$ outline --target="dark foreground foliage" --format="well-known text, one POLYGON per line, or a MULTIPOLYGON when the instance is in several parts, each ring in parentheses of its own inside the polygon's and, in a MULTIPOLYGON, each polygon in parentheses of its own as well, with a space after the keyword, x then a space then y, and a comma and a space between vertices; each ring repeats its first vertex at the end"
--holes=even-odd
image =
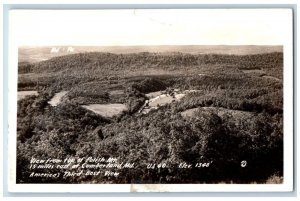
MULTIPOLYGON (((39 90, 39 96, 28 97, 18 102, 17 159, 17 183, 218 183, 222 182, 231 183, 264 183, 273 175, 283 176, 283 124, 282 71, 282 53, 277 53, 246 56, 224 55, 187 55, 183 54, 161 55, 147 53, 124 55, 118 55, 98 53, 89 53, 54 58, 34 65, 22 64, 21 73, 40 73, 43 78, 38 84, 34 82, 31 89, 39 90), (135 168, 118 170, 121 175, 115 178, 101 175, 96 177, 84 176, 55 179, 47 178, 32 178, 27 176, 33 171, 29 169, 30 158, 50 158, 83 157, 87 156, 98 157, 115 157, 124 162, 135 163, 135 168), (147 98, 145 94, 150 92, 175 89, 185 90, 192 89, 198 91, 189 94, 180 101, 162 107, 145 115, 136 113, 147 98), (123 103, 127 105, 128 111, 111 118, 106 118, 85 109, 79 105, 90 103, 123 103), (62 90, 69 90, 68 96, 55 108, 47 103, 54 93, 62 90), (264 78, 260 75, 242 72, 243 69, 263 69, 266 74, 275 76, 280 80, 264 78), (180 163, 196 164, 210 162, 209 167, 187 169, 177 168, 180 163), (225 108, 226 112, 222 115, 212 110, 205 110, 204 107, 225 108), (147 164, 162 164, 166 164, 166 168, 154 169, 147 169, 147 164), (200 108, 186 118, 180 113, 192 108, 200 108), (160 74, 149 73, 151 68, 165 70, 160 74), (241 160, 247 162, 246 167, 241 167, 241 160), (244 115, 238 115, 233 111, 242 111, 244 115), (123 93, 109 93, 117 90, 123 93), (197 75, 204 72, 205 75, 197 75)), ((37 78, 26 79, 22 76, 19 83, 19 90, 25 90, 29 87, 21 84, 28 83, 37 78)))

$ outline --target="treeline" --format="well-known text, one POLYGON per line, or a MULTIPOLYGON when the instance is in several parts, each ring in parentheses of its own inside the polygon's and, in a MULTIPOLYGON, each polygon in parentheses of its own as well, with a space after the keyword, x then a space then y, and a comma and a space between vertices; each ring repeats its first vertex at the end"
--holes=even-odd
MULTIPOLYGON (((214 65, 217 64, 226 64, 235 65, 243 69, 264 68, 270 68, 279 66, 283 64, 283 53, 278 53, 280 52, 252 55, 221 55, 215 54, 201 55, 184 54, 180 53, 172 54, 145 53, 127 54, 120 54, 102 53, 92 52, 90 53, 82 53, 63 56, 54 58, 34 64, 32 71, 37 73, 50 72, 54 72, 66 70, 95 70, 101 68, 101 70, 112 70, 137 69, 146 68, 150 66, 162 68, 163 65, 166 68, 174 68, 174 66, 182 67, 183 66, 194 66, 208 64, 214 65)), ((22 70, 23 66, 21 66, 22 70)))
MULTIPOLYGON (((52 59, 34 64, 23 63, 19 63, 19 69, 18 90, 43 90, 46 88, 51 88, 56 91, 63 90, 69 90, 75 86, 95 82, 106 85, 124 85, 124 80, 131 81, 140 75, 143 81, 145 75, 157 77, 164 79, 163 75, 174 76, 169 81, 174 83, 177 75, 177 81, 181 80, 183 76, 203 74, 208 75, 201 78, 195 81, 205 83, 205 82, 213 79, 219 84, 230 76, 241 77, 246 78, 250 76, 260 82, 268 82, 263 79, 258 80, 256 75, 251 73, 246 75, 241 71, 244 69, 260 69, 266 72, 262 75, 270 75, 280 79, 282 78, 283 70, 283 53, 274 53, 254 55, 202 55, 180 54, 181 53, 167 55, 150 53, 128 54, 124 55, 120 54, 98 53, 81 53, 53 58, 52 59), (33 73, 28 75, 22 75, 25 73, 33 73)), ((99 86, 91 86, 97 88, 99 86)))
POLYGON ((248 99, 228 97, 224 97, 220 95, 215 96, 211 94, 203 95, 198 94, 200 93, 192 93, 187 96, 180 102, 176 103, 172 106, 173 110, 179 112, 184 111, 188 109, 200 107, 220 107, 235 110, 254 112, 258 113, 265 112, 271 115, 279 114, 283 114, 283 107, 282 98, 280 97, 281 93, 277 93, 269 94, 263 96, 255 99, 248 99))
POLYGON ((32 72, 34 68, 34 64, 33 64, 26 62, 19 62, 18 65, 18 73, 21 74, 28 73, 32 72))

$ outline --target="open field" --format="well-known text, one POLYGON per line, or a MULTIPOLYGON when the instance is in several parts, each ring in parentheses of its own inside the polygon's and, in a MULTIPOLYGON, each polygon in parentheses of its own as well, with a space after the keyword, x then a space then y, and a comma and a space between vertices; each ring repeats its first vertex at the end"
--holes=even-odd
POLYGON ((63 97, 64 96, 69 92, 67 91, 63 91, 56 93, 48 103, 53 106, 58 106, 56 105, 60 104, 61 100, 63 97))
POLYGON ((34 91, 34 96, 28 96, 18 100, 17 149, 17 183, 121 183, 197 183, 257 183, 282 182, 283 170, 283 60, 282 47, 254 46, 229 47, 223 46, 175 47, 107 47, 95 48, 95 52, 82 52, 93 49, 74 47, 72 53, 66 49, 49 56, 49 49, 19 49, 21 54, 19 66, 18 91, 34 91), (101 175, 96 177, 82 176, 74 178, 68 177, 57 180, 50 178, 35 178, 27 177, 31 170, 27 167, 31 157, 63 158, 72 156, 77 157, 96 156, 114 157, 121 161, 136 164, 135 169, 119 170, 121 177, 112 178, 101 175), (178 168, 178 164, 185 163, 194 164, 206 161, 212 161, 210 168, 192 168, 188 171, 178 168), (147 168, 147 164, 167 164, 161 170, 147 168), (241 163, 245 159, 248 164, 246 168, 241 168, 241 163), (39 61, 34 57, 38 53, 44 56, 36 56, 43 61, 39 61), (124 54, 129 49, 132 53, 124 54), (56 56, 61 53, 66 55, 56 56))
POLYGON ((81 106, 83 107, 105 117, 113 117, 114 115, 118 115, 122 113, 122 112, 127 110, 126 106, 123 104, 92 104, 90 105, 85 105, 81 106))
POLYGON ((18 101, 27 97, 28 96, 33 96, 31 95, 37 96, 38 94, 38 92, 36 91, 18 91, 17 97, 18 101))

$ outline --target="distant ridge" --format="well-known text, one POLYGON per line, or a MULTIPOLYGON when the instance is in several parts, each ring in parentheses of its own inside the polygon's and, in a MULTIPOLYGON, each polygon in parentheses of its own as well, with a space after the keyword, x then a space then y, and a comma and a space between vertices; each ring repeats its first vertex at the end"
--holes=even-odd
POLYGON ((258 54, 276 52, 283 52, 283 46, 267 46, 245 45, 161 45, 159 46, 46 46, 34 47, 28 46, 20 47, 18 52, 19 62, 36 62, 49 59, 58 56, 83 52, 106 52, 118 54, 122 54, 143 52, 166 53, 175 52, 179 52, 193 54, 232 54, 239 55, 258 54))

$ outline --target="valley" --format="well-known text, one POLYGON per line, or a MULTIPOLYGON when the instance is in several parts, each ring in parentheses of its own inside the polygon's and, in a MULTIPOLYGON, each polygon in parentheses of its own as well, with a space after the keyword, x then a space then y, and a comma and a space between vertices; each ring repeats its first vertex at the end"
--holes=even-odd
POLYGON ((145 183, 150 180, 155 183, 266 183, 269 178, 283 178, 283 54, 279 47, 269 50, 246 46, 242 54, 232 54, 234 49, 229 50, 223 47, 208 50, 193 48, 194 54, 185 52, 135 52, 131 53, 87 52, 69 52, 65 55, 48 58, 44 60, 33 62, 32 57, 25 61, 25 55, 19 65, 18 85, 17 148, 17 183, 56 183, 55 177, 43 178, 28 177, 28 163, 31 157, 58 158, 75 157, 113 157, 119 160, 137 164, 135 168, 120 171, 119 177, 110 178, 99 175, 95 177, 84 175, 63 178, 60 183, 110 183, 127 184, 137 181, 145 183), (206 161, 213 161, 209 168, 192 168, 188 171, 176 168, 180 164, 197 164, 206 161), (159 164, 168 164, 159 171, 145 168, 149 164, 159 164), (240 163, 246 159, 249 165, 242 169, 240 163))

